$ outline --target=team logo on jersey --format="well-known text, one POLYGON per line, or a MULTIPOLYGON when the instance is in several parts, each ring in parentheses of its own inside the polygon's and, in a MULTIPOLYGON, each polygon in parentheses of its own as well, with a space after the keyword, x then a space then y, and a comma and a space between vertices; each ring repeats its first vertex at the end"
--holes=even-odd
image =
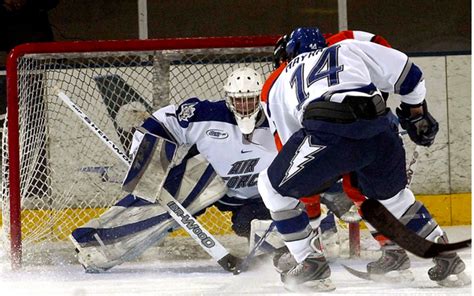
POLYGON ((178 119, 181 121, 187 121, 192 117, 193 117, 195 110, 196 110, 194 106, 198 103, 196 102, 194 103, 189 103, 181 105, 181 110, 179 114, 178 115, 178 119))
POLYGON ((282 186, 286 182, 293 177, 303 169, 307 163, 314 159, 314 155, 319 152, 323 150, 326 146, 312 144, 310 140, 310 136, 306 136, 298 148, 294 155, 286 172, 284 177, 278 186, 282 186))
POLYGON ((210 129, 206 131, 206 134, 210 137, 216 139, 225 139, 229 136, 227 132, 217 129, 210 129))

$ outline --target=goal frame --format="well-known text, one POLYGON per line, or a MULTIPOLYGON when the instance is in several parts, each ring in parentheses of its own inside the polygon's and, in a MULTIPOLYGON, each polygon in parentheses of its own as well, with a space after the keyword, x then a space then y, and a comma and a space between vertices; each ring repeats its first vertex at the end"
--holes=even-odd
POLYGON ((10 230, 11 262, 13 270, 21 267, 22 257, 21 210, 20 179, 20 158, 18 96, 18 59, 27 54, 55 53, 124 51, 190 49, 209 48, 244 48, 274 46, 279 36, 238 36, 236 37, 208 37, 140 40, 112 40, 65 42, 28 43, 17 46, 9 53, 6 64, 7 78, 7 98, 8 132, 9 176, 10 230))

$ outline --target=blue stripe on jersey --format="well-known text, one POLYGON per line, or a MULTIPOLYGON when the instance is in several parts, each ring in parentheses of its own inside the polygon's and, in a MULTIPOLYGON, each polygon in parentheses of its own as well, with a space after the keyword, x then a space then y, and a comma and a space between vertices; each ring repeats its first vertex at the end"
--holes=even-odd
POLYGON ((171 141, 176 143, 176 141, 169 131, 163 126, 161 122, 152 117, 146 119, 142 125, 141 127, 145 129, 150 133, 154 134, 171 141))
POLYGON ((418 84, 422 78, 422 73, 419 67, 414 64, 412 64, 403 82, 401 83, 399 93, 401 95, 405 95, 411 93, 418 84))
POLYGON ((194 122, 211 121, 226 122, 235 125, 237 125, 236 121, 232 113, 226 105, 226 103, 224 100, 216 101, 212 101, 204 100, 202 101, 197 98, 191 98, 180 104, 176 112, 179 124, 184 128, 188 127, 190 123, 194 122))
POLYGON ((278 230, 282 235, 287 234, 299 232, 305 229, 309 222, 309 220, 308 215, 304 212, 303 211, 300 215, 287 219, 278 221, 274 220, 276 226, 278 230))
MULTIPOLYGON (((225 122, 230 124, 237 125, 235 118, 231 110, 227 106, 225 100, 213 101, 206 100, 202 100, 202 101, 197 98, 190 98, 178 106, 176 113, 180 126, 184 128, 188 127, 190 123, 195 122, 215 121, 220 122, 225 122)), ((258 127, 269 127, 268 121, 265 117, 265 121, 258 127)))

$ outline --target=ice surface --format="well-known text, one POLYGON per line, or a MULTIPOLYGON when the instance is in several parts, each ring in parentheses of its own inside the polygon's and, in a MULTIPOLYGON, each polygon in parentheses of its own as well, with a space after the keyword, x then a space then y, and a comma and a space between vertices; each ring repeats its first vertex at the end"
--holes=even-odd
MULTIPOLYGON (((233 275, 224 271, 211 259, 189 261, 179 260, 154 260, 147 262, 139 262, 125 263, 103 274, 85 274, 80 264, 71 264, 39 266, 27 266, 18 271, 11 271, 9 265, 5 262, 0 262, 0 295, 72 295, 76 296, 97 295, 286 295, 300 295, 285 290, 280 282, 279 276, 273 268, 269 259, 261 261, 253 270, 237 275, 233 275)), ((342 259, 331 263, 332 279, 337 288, 334 292, 316 293, 319 295, 471 295, 472 290, 471 286, 459 288, 444 288, 438 286, 428 278, 427 271, 432 265, 431 260, 411 256, 412 262, 412 270, 416 281, 406 284, 397 284, 375 283, 356 278, 344 270, 340 264, 343 263, 360 270, 364 270, 368 259, 342 259)), ((444 227, 452 242, 471 237, 471 226, 466 226, 444 227)), ((458 253, 467 264, 466 273, 471 277, 471 249, 466 249, 458 253)))

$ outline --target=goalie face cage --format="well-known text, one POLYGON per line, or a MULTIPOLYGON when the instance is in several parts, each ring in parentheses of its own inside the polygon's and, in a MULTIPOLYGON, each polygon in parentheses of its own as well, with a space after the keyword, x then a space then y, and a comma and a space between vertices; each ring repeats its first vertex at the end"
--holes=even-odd
MULTIPOLYGON (((226 37, 214 38, 50 43, 27 44, 14 48, 7 61, 8 115, 2 139, 2 197, 3 243, 10 254, 13 267, 18 267, 22 262, 37 261, 38 254, 44 257, 53 251, 50 247, 43 247, 54 241, 66 241, 71 231, 91 219, 98 216, 107 208, 126 195, 121 189, 121 182, 127 168, 81 121, 54 93, 53 88, 58 87, 70 96, 73 102, 113 141, 127 152, 131 142, 131 132, 116 120, 121 107, 132 102, 138 103, 149 112, 171 103, 178 103, 190 97, 213 100, 225 98, 222 87, 229 73, 239 67, 248 66, 255 69, 265 77, 272 71, 272 51, 276 37, 226 37)), ((215 235, 230 230, 230 222, 228 215, 223 219, 215 208, 200 221, 215 235)))

